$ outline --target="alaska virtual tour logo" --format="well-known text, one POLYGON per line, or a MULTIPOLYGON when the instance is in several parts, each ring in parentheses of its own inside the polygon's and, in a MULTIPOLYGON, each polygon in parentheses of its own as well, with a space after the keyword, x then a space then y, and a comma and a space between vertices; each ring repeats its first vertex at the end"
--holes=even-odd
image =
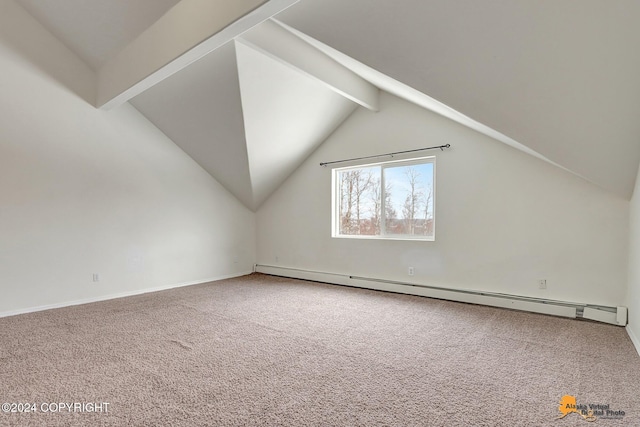
POLYGON ((611 410, 609 404, 581 404, 577 403, 576 396, 564 395, 561 399, 558 408, 561 414, 558 418, 559 419, 563 418, 570 414, 575 413, 582 417, 585 420, 592 423, 598 419, 623 419, 625 415, 625 412, 621 410, 611 410))

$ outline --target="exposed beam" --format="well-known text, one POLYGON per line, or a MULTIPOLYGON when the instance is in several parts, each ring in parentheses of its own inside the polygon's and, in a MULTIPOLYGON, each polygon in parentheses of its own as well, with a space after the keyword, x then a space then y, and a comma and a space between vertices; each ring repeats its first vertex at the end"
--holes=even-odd
POLYGON ((344 66, 340 64, 287 29, 274 20, 269 20, 242 35, 237 41, 255 49, 321 82, 332 90, 353 101, 373 111, 378 111, 379 89, 344 66))
POLYGON ((104 109, 110 109, 127 101, 162 80, 166 78, 272 16, 280 12, 299 0, 182 0, 162 17, 103 66, 98 73, 98 85, 97 106, 104 109))

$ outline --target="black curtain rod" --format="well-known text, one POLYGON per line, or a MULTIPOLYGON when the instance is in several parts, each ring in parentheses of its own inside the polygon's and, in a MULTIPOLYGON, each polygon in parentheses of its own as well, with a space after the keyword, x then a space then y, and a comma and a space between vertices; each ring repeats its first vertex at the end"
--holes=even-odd
POLYGON ((442 152, 445 148, 449 148, 452 146, 449 144, 443 145, 423 148, 403 151, 388 153, 379 155, 375 155, 362 157, 339 160, 327 162, 321 162, 319 166, 326 166, 332 164, 361 160, 375 158, 390 156, 409 153, 429 150, 436 149, 441 149, 442 152))

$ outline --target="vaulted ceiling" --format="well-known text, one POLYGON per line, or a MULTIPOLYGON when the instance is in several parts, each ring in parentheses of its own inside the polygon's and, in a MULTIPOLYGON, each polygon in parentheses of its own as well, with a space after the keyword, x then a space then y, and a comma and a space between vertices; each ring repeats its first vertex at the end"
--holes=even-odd
POLYGON ((640 157, 640 80, 640 49, 636 49, 640 34, 640 1, 562 0, 547 2, 536 0, 272 0, 268 1, 248 0, 16 0, 95 71, 100 83, 97 105, 111 108, 119 102, 130 102, 251 210, 255 210, 286 178, 356 108, 376 109, 377 88, 389 91, 572 172, 622 197, 631 198, 640 157), (181 54, 146 58, 149 47, 162 42, 158 49, 169 46, 181 54), (192 37, 181 45, 183 32, 192 37))

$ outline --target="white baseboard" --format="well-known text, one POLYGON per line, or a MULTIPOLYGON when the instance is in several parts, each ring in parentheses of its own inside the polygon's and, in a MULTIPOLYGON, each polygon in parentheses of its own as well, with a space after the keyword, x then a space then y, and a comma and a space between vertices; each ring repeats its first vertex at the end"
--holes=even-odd
MULTIPOLYGON (((582 317, 583 310, 587 305, 574 302, 547 300, 513 295, 429 286, 416 283, 400 282, 370 278, 276 266, 262 265, 255 265, 255 272, 279 276, 355 287, 421 296, 446 300, 504 308, 572 318, 582 317)), ((617 323, 615 307, 590 306, 587 312, 588 318, 620 326, 626 325, 626 315, 623 324, 617 323), (599 311, 608 309, 613 311, 599 311)))
POLYGON ((4 312, 0 312, 0 318, 35 312, 91 303, 126 297, 155 292, 176 288, 190 286, 232 278, 247 275, 253 273, 251 271, 237 273, 193 281, 167 285, 151 288, 140 289, 136 290, 81 299, 40 306, 21 308, 21 309, 4 312))
POLYGON ((543 303, 530 298, 488 293, 482 293, 469 291, 419 285, 345 275, 272 266, 256 265, 256 271, 267 274, 342 285, 399 293, 422 296, 453 301, 520 310, 573 318, 576 318, 576 308, 567 303, 546 301, 543 303))
POLYGON ((629 324, 625 328, 627 332, 639 355, 640 355, 640 341, 631 328, 629 324))

